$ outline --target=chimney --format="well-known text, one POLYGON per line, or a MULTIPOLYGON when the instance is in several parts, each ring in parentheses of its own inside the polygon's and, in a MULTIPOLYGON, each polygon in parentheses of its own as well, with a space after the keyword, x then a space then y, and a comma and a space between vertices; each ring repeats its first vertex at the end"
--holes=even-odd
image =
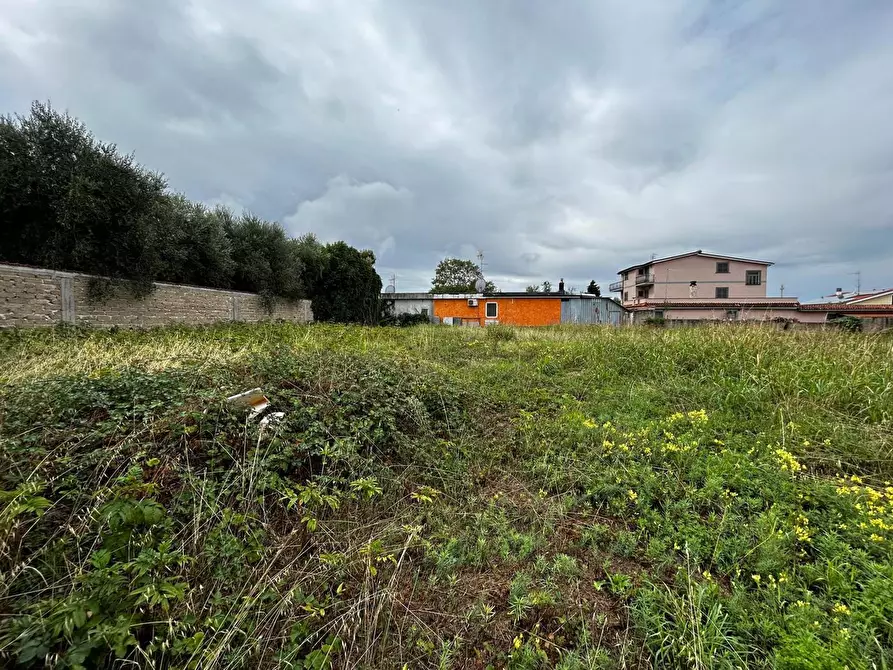
POLYGON ((564 286, 565 288, 564 280, 562 277, 559 282, 558 289, 558 293, 560 294, 564 294, 564 286))

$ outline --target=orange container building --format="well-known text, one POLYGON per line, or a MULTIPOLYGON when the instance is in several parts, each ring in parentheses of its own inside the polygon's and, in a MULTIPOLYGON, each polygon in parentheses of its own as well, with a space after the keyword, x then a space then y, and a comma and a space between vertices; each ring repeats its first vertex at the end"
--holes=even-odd
POLYGON ((517 326, 545 326, 563 324, 604 324, 621 325, 628 311, 611 299, 585 294, 553 293, 546 294, 519 293, 469 294, 383 293, 381 298, 392 303, 391 308, 394 314, 422 314, 435 323, 464 326, 483 326, 501 324, 517 326))
POLYGON ((465 325, 469 322, 476 322, 481 326, 496 323, 521 326, 535 326, 556 325, 561 323, 561 298, 557 296, 543 295, 527 295, 514 297, 499 295, 476 297, 433 297, 433 312, 440 322, 455 325, 465 325))

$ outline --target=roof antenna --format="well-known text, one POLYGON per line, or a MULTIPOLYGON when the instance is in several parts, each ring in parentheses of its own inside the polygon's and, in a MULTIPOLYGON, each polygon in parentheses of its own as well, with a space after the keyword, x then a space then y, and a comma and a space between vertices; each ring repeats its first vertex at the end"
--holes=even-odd
POLYGON ((656 257, 656 253, 652 252, 651 257, 652 262, 656 257))
POLYGON ((385 288, 385 292, 390 294, 396 292, 396 274, 393 272, 389 278, 389 284, 385 288))
POLYGON ((856 294, 859 295, 861 294, 861 271, 857 271, 847 274, 851 275, 855 275, 857 284, 856 289, 856 294))
POLYGON ((484 261, 484 255, 483 251, 479 249, 477 253, 479 273, 479 276, 475 283, 475 289, 477 293, 484 293, 486 288, 486 282, 483 275, 484 261))
POLYGON ((780 297, 784 297, 785 286, 786 285, 782 284, 780 286, 780 297))

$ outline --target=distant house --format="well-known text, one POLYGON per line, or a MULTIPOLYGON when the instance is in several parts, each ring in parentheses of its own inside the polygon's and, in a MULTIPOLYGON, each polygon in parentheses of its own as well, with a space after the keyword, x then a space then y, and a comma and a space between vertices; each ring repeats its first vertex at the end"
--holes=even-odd
POLYGON ((427 315, 432 322, 455 326, 469 326, 474 327, 499 324, 522 326, 544 326, 568 323, 581 324, 604 324, 619 325, 624 322, 627 310, 613 300, 588 294, 551 293, 541 294, 505 292, 492 294, 437 294, 415 293, 383 293, 382 300, 393 301, 393 314, 411 313, 427 315))
POLYGON ((893 289, 885 289, 851 296, 845 299, 845 304, 850 305, 858 305, 860 308, 872 306, 893 306, 893 289))
POLYGON ((829 322, 846 316, 850 316, 866 320, 869 326, 875 328, 886 328, 893 327, 893 289, 885 289, 872 292, 848 295, 842 294, 839 299, 831 301, 801 304, 799 308, 801 314, 800 320, 812 322, 829 322))
POLYGON ((620 280, 610 285, 611 291, 620 293, 622 304, 633 312, 634 320, 641 320, 650 316, 676 320, 711 321, 722 320, 763 320, 773 318, 797 318, 798 300, 793 297, 767 297, 767 274, 772 262, 697 251, 654 259, 619 270, 620 280))

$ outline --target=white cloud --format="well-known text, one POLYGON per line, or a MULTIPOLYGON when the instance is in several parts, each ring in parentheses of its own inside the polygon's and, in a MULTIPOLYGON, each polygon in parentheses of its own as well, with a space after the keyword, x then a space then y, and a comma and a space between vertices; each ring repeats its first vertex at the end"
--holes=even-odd
POLYGON ((397 272, 400 289, 424 289, 442 255, 487 252, 488 273, 507 289, 562 276, 571 284, 608 283, 617 268, 649 256, 699 248, 775 259, 770 286, 786 283, 786 294, 818 295, 848 280, 846 273, 861 268, 866 285, 893 284, 890 171, 893 167, 893 4, 880 2, 818 4, 807 0, 714 3, 707 0, 667 0, 543 3, 538 0, 438 3, 368 0, 259 1, 250 9, 235 0, 157 1, 151 9, 118 0, 87 0, 73 4, 15 3, 0 18, 0 104, 5 111, 25 111, 31 99, 49 99, 80 117, 103 139, 117 142, 194 199, 248 207, 261 216, 283 220, 293 234, 308 231, 377 251, 381 273, 397 272))
POLYGON ((398 248, 400 231, 412 228, 416 223, 413 195, 410 191, 381 182, 361 183, 341 175, 329 181, 324 192, 318 198, 302 201, 295 213, 283 219, 287 229, 293 236, 312 231, 321 241, 335 241, 349 237, 356 246, 374 249, 377 258, 383 261, 398 248))

